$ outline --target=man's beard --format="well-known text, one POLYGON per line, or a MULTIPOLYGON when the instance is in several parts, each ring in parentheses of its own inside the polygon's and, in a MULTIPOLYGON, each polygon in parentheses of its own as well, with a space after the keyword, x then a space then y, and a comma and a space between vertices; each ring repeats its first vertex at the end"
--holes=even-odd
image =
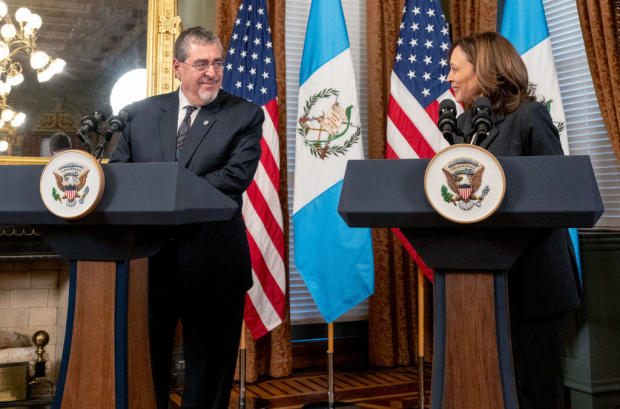
MULTIPOLYGON (((214 100, 215 100, 219 92, 219 87, 217 90, 213 91, 206 91, 201 88, 200 87, 198 94, 202 101, 203 101, 204 105, 206 105, 210 103, 214 100)), ((207 83, 209 80, 206 79, 199 82, 200 84, 207 83)))

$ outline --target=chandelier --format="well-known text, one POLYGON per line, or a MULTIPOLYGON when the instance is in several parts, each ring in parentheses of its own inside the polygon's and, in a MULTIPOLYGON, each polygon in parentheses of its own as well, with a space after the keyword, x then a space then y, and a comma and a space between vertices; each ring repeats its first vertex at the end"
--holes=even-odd
POLYGON ((0 123, 3 127, 8 122, 14 127, 21 125, 25 120, 26 116, 22 113, 17 113, 6 103, 6 99, 12 87, 19 85, 24 81, 21 62, 12 60, 18 53, 23 53, 29 56, 30 65, 37 73, 38 82, 46 82, 56 74, 61 72, 66 64, 65 60, 51 58, 47 53, 37 48, 36 39, 38 31, 42 24, 42 20, 40 16, 31 12, 28 8, 22 7, 15 12, 16 25, 9 14, 7 4, 0 0, 0 123))
POLYGON ((11 127, 16 128, 20 126, 24 123, 26 118, 26 114, 22 112, 16 112, 11 106, 7 104, 6 100, 7 98, 6 94, 0 94, 0 128, 2 128, 9 123, 11 127))

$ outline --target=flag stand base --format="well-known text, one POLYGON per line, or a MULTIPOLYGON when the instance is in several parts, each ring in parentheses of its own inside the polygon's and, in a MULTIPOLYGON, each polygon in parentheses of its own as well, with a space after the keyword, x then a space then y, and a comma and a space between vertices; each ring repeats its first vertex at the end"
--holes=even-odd
POLYGON ((351 403, 338 401, 334 401, 334 374, 333 351, 333 337, 334 339, 333 330, 333 322, 328 324, 328 349, 327 353, 328 373, 328 401, 316 402, 310 403, 303 406, 302 409, 325 409, 342 408, 359 409, 359 407, 351 403))

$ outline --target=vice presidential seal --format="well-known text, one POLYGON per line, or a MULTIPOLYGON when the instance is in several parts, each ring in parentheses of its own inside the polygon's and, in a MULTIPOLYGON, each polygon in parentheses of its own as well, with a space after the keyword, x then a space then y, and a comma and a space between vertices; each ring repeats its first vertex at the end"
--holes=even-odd
POLYGON ((461 223, 471 223, 483 220, 493 214, 502 201, 505 191, 505 179, 503 170, 495 157, 488 151, 475 145, 465 144, 457 144, 440 151, 430 162, 425 173, 425 192, 431 206, 441 215, 450 220, 461 223))
POLYGON ((81 150, 67 150, 54 156, 43 170, 40 181, 40 192, 43 202, 50 212, 61 218, 70 219, 76 219, 86 216, 96 207, 102 197, 104 184, 104 176, 100 163, 91 155, 81 150))

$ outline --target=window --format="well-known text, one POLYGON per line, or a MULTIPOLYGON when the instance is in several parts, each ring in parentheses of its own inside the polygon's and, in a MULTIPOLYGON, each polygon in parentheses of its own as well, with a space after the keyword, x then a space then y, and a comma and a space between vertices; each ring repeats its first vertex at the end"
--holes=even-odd
POLYGON ((591 160, 606 210, 596 226, 602 228, 620 228, 620 167, 611 146, 600 112, 599 106, 593 86, 582 36, 577 9, 574 0, 544 0, 544 4, 561 92, 562 100, 566 116, 570 155, 589 155, 591 160))

